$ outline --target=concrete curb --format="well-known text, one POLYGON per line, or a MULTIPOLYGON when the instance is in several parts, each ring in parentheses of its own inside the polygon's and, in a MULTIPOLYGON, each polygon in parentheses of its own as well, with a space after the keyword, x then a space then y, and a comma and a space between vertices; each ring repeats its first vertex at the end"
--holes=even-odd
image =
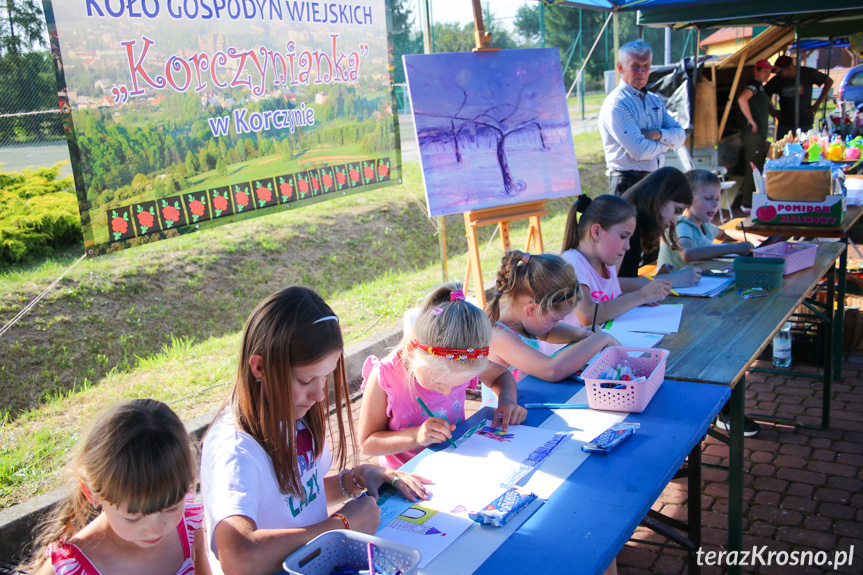
MULTIPOLYGON (((9 559, 22 556, 32 542, 34 530, 55 505, 67 495, 68 488, 64 486, 55 489, 19 504, 0 511, 0 558, 9 559)), ((346 369, 349 383, 362 379, 362 365, 368 355, 384 356, 399 343, 402 337, 401 323, 398 325, 345 347, 346 369)), ((184 423, 190 435, 195 442, 199 442, 218 411, 214 410, 184 423)))

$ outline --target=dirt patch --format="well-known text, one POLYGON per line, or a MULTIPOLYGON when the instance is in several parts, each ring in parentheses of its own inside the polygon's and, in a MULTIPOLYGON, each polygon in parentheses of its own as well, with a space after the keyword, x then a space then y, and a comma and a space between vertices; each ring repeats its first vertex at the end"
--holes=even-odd
MULTIPOLYGON (((200 245, 182 252, 154 254, 155 250, 140 249, 142 264, 137 272, 121 275, 91 273, 63 281, 48 298, 6 334, 0 349, 0 411, 15 414, 35 407, 45 399, 82 386, 95 384, 112 370, 127 371, 135 368, 139 359, 162 351, 173 339, 193 338, 198 342, 239 331, 252 308, 266 295, 290 284, 308 285, 326 297, 391 270, 405 270, 428 266, 438 254, 435 230, 417 202, 402 195, 385 201, 339 208, 331 201, 329 213, 290 226, 289 216, 273 215, 200 233, 200 245), (215 235, 232 235, 232 241, 216 244, 215 235), (144 270, 149 257, 163 260, 144 270)), ((14 301, 27 301, 23 294, 6 294, 0 324, 5 324, 23 305, 9 305, 14 301)), ((31 286, 34 294, 44 288, 31 286)))

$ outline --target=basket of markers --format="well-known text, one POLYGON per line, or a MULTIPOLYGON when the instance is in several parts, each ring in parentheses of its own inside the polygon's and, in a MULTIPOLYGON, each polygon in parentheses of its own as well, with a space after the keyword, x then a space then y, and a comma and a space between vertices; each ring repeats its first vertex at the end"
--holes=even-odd
POLYGON ((413 548, 377 537, 353 531, 343 530, 333 530, 318 536, 286 558, 283 563, 283 568, 289 575, 364 575, 368 573, 382 575, 411 575, 416 574, 421 557, 420 552, 413 548))
POLYGON ((605 349, 595 361, 582 372, 590 409, 636 413, 642 413, 660 386, 664 378, 668 350, 651 348, 635 348, 615 346, 605 349))

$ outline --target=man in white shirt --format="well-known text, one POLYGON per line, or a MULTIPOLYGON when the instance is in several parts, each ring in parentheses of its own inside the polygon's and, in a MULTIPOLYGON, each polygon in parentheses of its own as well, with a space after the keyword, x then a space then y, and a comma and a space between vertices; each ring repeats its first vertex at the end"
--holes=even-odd
POLYGON ((652 58, 652 50, 649 44, 641 40, 636 40, 626 44, 619 49, 617 67, 621 80, 616 88, 606 97, 600 112, 599 127, 605 154, 610 193, 620 195, 648 174, 664 166, 666 150, 681 146, 685 139, 685 132, 669 114, 659 97, 646 91, 652 58))

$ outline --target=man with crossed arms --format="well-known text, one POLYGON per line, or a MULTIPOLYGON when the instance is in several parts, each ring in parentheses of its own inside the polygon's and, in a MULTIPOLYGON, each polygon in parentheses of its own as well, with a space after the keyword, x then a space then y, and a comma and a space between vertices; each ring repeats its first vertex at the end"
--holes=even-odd
POLYGON ((619 49, 617 67, 621 80, 617 87, 606 97, 600 112, 599 127, 605 154, 610 193, 621 195, 648 174, 664 166, 666 151, 683 145, 686 136, 679 124, 670 116, 660 98, 646 90, 652 59, 652 50, 649 44, 641 40, 636 40, 626 44, 619 49))

